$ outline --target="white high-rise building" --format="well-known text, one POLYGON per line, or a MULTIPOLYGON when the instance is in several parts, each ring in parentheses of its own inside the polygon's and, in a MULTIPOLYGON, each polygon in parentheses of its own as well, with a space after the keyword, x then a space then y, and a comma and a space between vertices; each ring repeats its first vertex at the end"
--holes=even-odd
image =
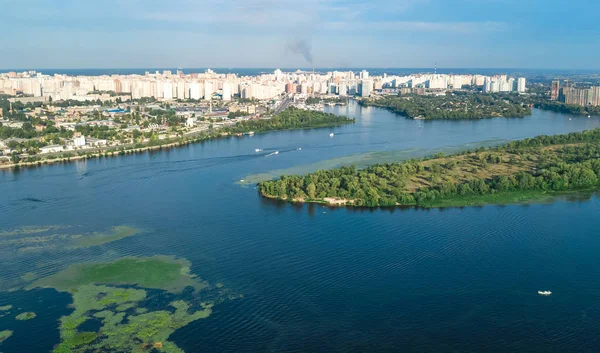
POLYGON ((373 85, 372 81, 368 80, 362 80, 361 85, 360 93, 361 97, 369 97, 371 93, 371 90, 373 85))
POLYGON ((513 91, 516 90, 515 84, 515 80, 514 78, 510 78, 509 80, 508 78, 508 87, 509 85, 508 89, 509 91, 513 91))
POLYGON ((213 86, 212 82, 208 81, 204 83, 204 98, 205 100, 209 100, 212 98, 213 90, 213 86))
POLYGON ((164 82, 163 87, 163 96, 165 100, 172 100, 173 98, 173 93, 172 95, 173 90, 173 86, 171 82, 164 82))
POLYGON ((486 78, 484 82, 484 87, 483 89, 484 93, 488 93, 491 92, 491 79, 487 78, 486 78))
POLYGON ((230 101, 231 99, 232 93, 231 95, 232 88, 231 90, 231 85, 229 82, 225 82, 223 83, 222 94, 222 100, 225 101, 230 101))
POLYGON ((192 83, 190 86, 190 94, 189 92, 190 99, 198 100, 202 98, 201 87, 199 83, 192 83))
POLYGON ((345 82, 341 82, 338 87, 338 95, 343 96, 347 96, 347 86, 345 82))
POLYGON ((283 78, 283 74, 281 70, 280 69, 276 69, 274 72, 275 78, 277 80, 279 80, 283 78))
POLYGON ((178 81, 176 87, 176 93, 175 97, 179 99, 187 99, 188 97, 187 93, 186 95, 185 82, 181 81, 178 81))
POLYGON ((518 77, 517 84, 517 91, 520 92, 525 92, 526 90, 526 79, 523 77, 519 78, 518 77))
POLYGON ((362 70, 360 74, 360 78, 361 80, 365 80, 369 78, 369 72, 365 70, 362 70))
POLYGON ((499 92, 500 88, 498 81, 491 81, 490 86, 490 92, 499 92))

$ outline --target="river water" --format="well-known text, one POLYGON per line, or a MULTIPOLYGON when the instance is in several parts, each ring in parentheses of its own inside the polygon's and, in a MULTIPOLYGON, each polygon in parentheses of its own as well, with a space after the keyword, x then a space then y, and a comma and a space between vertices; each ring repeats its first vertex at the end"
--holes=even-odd
MULTIPOLYGON (((416 157, 439 151, 451 151, 539 135, 579 131, 600 126, 600 118, 588 119, 535 110, 533 116, 522 119, 489 119, 477 121, 412 121, 378 108, 362 108, 354 104, 328 110, 357 118, 356 124, 330 129, 276 132, 248 137, 223 139, 155 152, 0 172, 0 231, 27 226, 58 225, 74 227, 83 232, 101 231, 116 225, 130 225, 144 230, 141 234, 100 247, 85 249, 67 258, 46 251, 37 257, 0 244, 0 280, 7 282, 33 270, 49 275, 70 263, 132 255, 173 255, 191 260, 191 271, 211 283, 220 282, 245 297, 218 304, 209 318, 197 321, 175 332, 170 339, 187 352, 594 352, 600 350, 600 237, 600 200, 594 196, 573 197, 546 204, 422 210, 331 209, 315 205, 289 205, 259 198, 252 182, 287 171, 304 172, 346 163, 363 164, 416 157), (538 296, 537 290, 552 290, 550 297, 538 296)), ((49 352, 58 341, 57 319, 68 312, 69 295, 51 290, 0 292, 0 305, 8 303, 39 314, 32 322, 17 322, 6 316, 0 318, 0 330, 11 329, 16 333, 0 346, 0 352, 49 352)))

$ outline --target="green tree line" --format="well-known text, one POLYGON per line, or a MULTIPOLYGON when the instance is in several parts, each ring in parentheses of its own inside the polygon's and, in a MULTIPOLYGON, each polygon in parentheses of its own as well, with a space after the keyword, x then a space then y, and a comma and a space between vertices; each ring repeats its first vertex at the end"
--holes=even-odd
POLYGON ((523 104, 522 100, 517 95, 505 94, 476 94, 456 92, 440 96, 423 96, 417 95, 401 96, 389 96, 373 99, 364 99, 358 102, 364 106, 373 106, 386 108, 396 113, 409 118, 419 118, 431 120, 447 119, 451 120, 466 119, 478 119, 496 117, 524 117, 531 114, 531 110, 527 104, 523 104))
MULTIPOLYGON (((426 159, 409 161, 402 163, 380 164, 359 170, 352 166, 320 171, 305 175, 282 176, 278 180, 260 182, 257 189, 265 197, 291 200, 318 201, 328 197, 354 201, 354 205, 371 207, 405 205, 432 206, 446 200, 463 200, 467 204, 477 198, 482 199, 505 194, 560 192, 578 190, 600 189, 600 128, 583 132, 552 136, 543 136, 509 143, 503 146, 466 152, 446 157, 435 156, 437 163, 425 163, 426 159), (496 172, 486 177, 448 178, 460 165, 462 159, 471 161, 465 168, 474 168, 509 171, 505 173, 496 172), (410 184, 416 175, 428 181, 419 187, 411 189, 410 184), (490 168, 495 165, 506 167, 502 169, 490 168)), ((463 172, 463 176, 476 175, 463 172)))
POLYGON ((242 121, 230 127, 223 129, 223 131, 231 133, 245 133, 250 131, 261 132, 276 130, 295 129, 325 127, 336 126, 344 124, 353 123, 355 120, 344 116, 340 116, 330 113, 299 109, 294 107, 290 107, 269 119, 254 119, 242 121))

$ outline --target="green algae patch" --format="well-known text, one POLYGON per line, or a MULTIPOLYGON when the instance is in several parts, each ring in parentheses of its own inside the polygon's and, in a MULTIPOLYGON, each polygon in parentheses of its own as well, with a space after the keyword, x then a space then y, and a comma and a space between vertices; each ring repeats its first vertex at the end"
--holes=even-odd
POLYGON ((0 306, 0 312, 5 311, 11 310, 14 307, 11 305, 6 305, 4 306, 0 306))
POLYGON ((25 312, 16 316, 15 319, 19 321, 25 321, 33 319, 37 316, 34 312, 25 312))
POLYGON ((189 286, 199 290, 204 288, 208 285, 189 273, 190 265, 189 261, 166 256, 156 256, 143 258, 128 257, 107 263, 73 264, 65 270, 51 276, 39 279, 33 283, 31 287, 53 288, 59 291, 71 291, 83 285, 94 284, 135 285, 145 288, 166 290, 172 292, 177 293, 189 286))
POLYGON ((2 330, 4 331, 0 331, 0 344, 13 335, 13 331, 9 330, 2 330))
POLYGON ((124 257, 111 262, 74 264, 55 274, 35 280, 29 288, 51 288, 72 294, 72 312, 59 320, 60 343, 54 347, 53 353, 122 352, 184 353, 169 337, 176 331, 196 320, 205 319, 212 314, 213 305, 227 299, 231 292, 222 285, 209 287, 207 283, 190 273, 191 264, 188 260, 167 256, 155 256, 151 257, 124 257))
POLYGON ((94 233, 90 236, 83 236, 74 240, 74 247, 86 247, 99 246, 130 237, 138 234, 141 232, 139 229, 128 226, 114 226, 109 232, 103 233, 94 233))
POLYGON ((66 227, 62 226, 56 225, 51 225, 49 226, 25 226, 18 228, 10 230, 4 231, 0 231, 0 237, 10 236, 23 235, 29 235, 43 233, 58 230, 66 227))
POLYGON ((168 341, 169 336, 176 330, 196 320, 207 318, 212 312, 213 303, 203 303, 198 307, 193 308, 188 302, 182 300, 170 302, 161 310, 152 311, 144 310, 135 310, 135 314, 128 314, 119 310, 125 307, 132 308, 140 305, 147 298, 146 291, 139 289, 92 285, 83 285, 73 292, 73 304, 74 310, 70 315, 62 317, 60 321, 61 343, 55 348, 54 353, 69 353, 93 351, 101 351, 138 352, 155 350, 161 352, 184 352, 173 343, 168 341), (102 323, 98 332, 79 332, 79 327, 88 320, 98 320, 102 323))

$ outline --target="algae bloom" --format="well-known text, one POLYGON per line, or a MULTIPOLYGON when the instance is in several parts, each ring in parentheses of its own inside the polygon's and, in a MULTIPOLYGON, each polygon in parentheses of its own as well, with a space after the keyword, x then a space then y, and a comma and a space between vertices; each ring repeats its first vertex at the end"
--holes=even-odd
POLYGON ((85 236, 78 238, 74 240, 74 247, 87 247, 103 245, 129 237, 136 235, 140 233, 139 229, 128 226, 115 226, 109 232, 103 233, 95 233, 90 236, 85 236))
POLYGON ((25 312, 16 316, 15 319, 20 321, 24 321, 34 319, 37 315, 33 312, 25 312))
POLYGON ((190 261, 166 256, 155 256, 144 258, 128 257, 107 263, 73 264, 65 270, 54 275, 40 279, 34 282, 31 287, 55 288, 60 291, 69 291, 83 285, 94 284, 135 285, 145 288, 160 289, 177 293, 189 286, 199 290, 208 285, 189 273, 190 261))
POLYGON ((69 292, 73 295, 73 305, 74 310, 71 314, 60 319, 60 329, 61 343, 55 348, 54 353, 69 353, 94 351, 103 352, 113 351, 130 352, 152 351, 178 353, 184 352, 167 338, 175 331, 194 321, 208 317, 212 312, 213 302, 200 302, 196 299, 191 300, 188 294, 179 294, 186 288, 193 287, 196 291, 206 288, 207 284, 189 273, 190 261, 166 256, 155 256, 144 258, 125 257, 109 263, 96 263, 72 265, 63 271, 51 276, 39 279, 32 284, 33 287, 44 287, 69 292), (188 300, 166 300, 164 305, 156 306, 155 296, 169 298, 182 297, 188 300), (100 324, 96 332, 85 331, 82 327, 87 327, 86 322, 100 324), (145 307, 147 302, 152 302, 151 308, 145 307), (153 299, 149 301, 149 293, 153 294, 153 299))
POLYGON ((4 331, 0 331, 0 344, 6 340, 7 339, 11 337, 13 333, 13 331, 9 330, 2 330, 4 331))

